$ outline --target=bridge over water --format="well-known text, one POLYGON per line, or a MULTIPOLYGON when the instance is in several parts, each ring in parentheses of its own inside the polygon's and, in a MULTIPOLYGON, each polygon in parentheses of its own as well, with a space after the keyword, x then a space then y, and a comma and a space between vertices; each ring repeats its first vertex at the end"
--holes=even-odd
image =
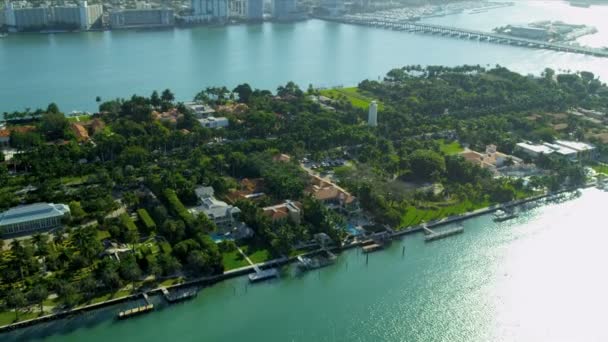
POLYGON ((392 18, 369 18, 344 17, 340 18, 322 18, 326 20, 334 21, 349 24, 362 25, 416 33, 430 34, 462 39, 476 40, 506 45, 552 50, 557 51, 589 55, 599 57, 608 57, 608 50, 576 46, 517 37, 502 34, 472 30, 411 21, 392 18))

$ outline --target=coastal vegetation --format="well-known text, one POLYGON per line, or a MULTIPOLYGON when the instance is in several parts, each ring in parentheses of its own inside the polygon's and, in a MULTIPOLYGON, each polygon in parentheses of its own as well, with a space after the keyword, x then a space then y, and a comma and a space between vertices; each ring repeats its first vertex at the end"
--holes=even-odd
MULTIPOLYGON (((237 247, 254 263, 296 254, 322 232, 339 245, 347 239, 346 223, 353 214, 344 208, 333 210, 311 194, 311 176, 300 161, 345 160, 340 166, 323 165, 323 173, 355 197, 374 230, 410 228, 414 225, 537 194, 585 184, 585 161, 574 161, 555 155, 532 158, 515 150, 520 141, 550 142, 558 138, 575 138, 597 144, 600 160, 608 157, 606 145, 596 137, 606 130, 604 125, 566 112, 575 107, 604 111, 608 108, 608 88, 590 73, 558 74, 548 68, 541 77, 523 76, 499 66, 489 69, 478 66, 428 67, 411 66, 390 71, 383 81, 363 81, 354 89, 304 91, 291 82, 272 92, 241 84, 232 91, 220 86, 204 89, 195 98, 229 120, 230 126, 219 130, 201 126, 195 113, 183 103, 177 103, 171 90, 100 103, 99 114, 70 121, 53 103, 45 109, 5 114, 11 147, 19 151, 0 164, 0 206, 3 210, 23 203, 45 202, 68 203, 72 212, 63 229, 19 239, 6 235, 0 255, 1 324, 37 316, 42 312, 79 307, 181 280, 212 276, 249 264, 237 247), (239 219, 254 233, 237 241, 213 242, 220 229, 207 215, 189 210, 199 204, 195 189, 199 186, 212 186, 217 197, 241 209, 239 219), (531 177, 498 177, 492 168, 463 159, 461 151, 485 151, 487 145, 496 145, 501 152, 534 164, 538 172, 531 177), (298 201, 302 209, 301 220, 272 220, 262 208, 287 200, 298 201), (264 185, 263 198, 232 197, 244 179, 261 179, 264 185), (372 99, 379 102, 378 127, 367 126, 367 106, 372 99), (314 98, 324 93, 333 99, 323 106, 314 98), (86 126, 86 136, 75 124, 86 126)), ((597 171, 605 173, 605 167, 593 164, 597 171)))

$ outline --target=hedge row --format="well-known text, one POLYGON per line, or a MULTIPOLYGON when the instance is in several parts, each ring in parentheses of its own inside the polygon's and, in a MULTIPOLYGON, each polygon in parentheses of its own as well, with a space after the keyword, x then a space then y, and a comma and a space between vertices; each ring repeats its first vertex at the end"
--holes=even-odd
POLYGON ((178 197, 174 190, 170 189, 165 189, 163 192, 165 198, 168 204, 171 211, 185 222, 185 224, 191 227, 194 225, 195 221, 194 217, 185 207, 178 197))
POLYGON ((121 223, 125 228, 129 230, 133 230, 137 231, 137 227, 129 215, 125 213, 124 213, 119 216, 119 219, 121 223))
POLYGON ((156 229, 156 225, 155 223, 145 208, 141 208, 137 210, 137 212, 138 216, 148 232, 152 231, 156 229))

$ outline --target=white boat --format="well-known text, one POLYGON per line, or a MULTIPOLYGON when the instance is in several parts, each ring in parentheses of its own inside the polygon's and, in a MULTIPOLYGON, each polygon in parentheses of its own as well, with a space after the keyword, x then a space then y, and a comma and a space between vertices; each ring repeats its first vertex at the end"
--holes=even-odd
POLYGON ((0 33, 0 38, 4 38, 8 36, 8 34, 6 33, 0 33))
POLYGON ((492 219, 496 222, 500 222, 512 219, 517 217, 517 214, 513 212, 508 212, 498 209, 494 214, 494 218, 492 219))
POLYGON ((257 269, 255 273, 250 273, 248 277, 250 282, 255 283, 253 282, 258 282, 269 279, 276 278, 279 276, 279 271, 275 268, 269 268, 271 269, 262 270, 258 270, 257 269))

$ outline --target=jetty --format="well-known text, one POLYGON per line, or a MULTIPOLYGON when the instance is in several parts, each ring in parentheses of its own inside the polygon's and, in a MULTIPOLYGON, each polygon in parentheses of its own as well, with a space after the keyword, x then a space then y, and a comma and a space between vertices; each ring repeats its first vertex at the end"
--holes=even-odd
POLYGON ((464 227, 461 226, 450 229, 447 229, 440 232, 437 232, 430 229, 425 225, 423 225, 423 229, 426 235, 425 238, 425 242, 428 242, 444 238, 450 236, 462 233, 464 232, 464 227))
POLYGON ((129 318, 136 316, 153 311, 155 306, 151 303, 150 303, 148 295, 145 293, 143 293, 143 297, 146 304, 132 308, 122 311, 118 312, 117 319, 121 320, 129 318))
POLYGON ((320 254, 318 255, 308 257, 301 255, 297 257, 297 265, 299 269, 306 270, 311 270, 320 268, 328 266, 334 263, 337 258, 337 256, 331 252, 327 250, 322 250, 320 254))

